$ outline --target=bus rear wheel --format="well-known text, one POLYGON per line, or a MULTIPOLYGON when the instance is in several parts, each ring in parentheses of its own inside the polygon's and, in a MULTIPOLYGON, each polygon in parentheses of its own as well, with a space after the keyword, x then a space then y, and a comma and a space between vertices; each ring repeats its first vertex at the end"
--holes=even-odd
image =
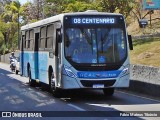
POLYGON ((15 70, 15 74, 17 75, 18 74, 18 70, 15 70))
POLYGON ((114 92, 115 89, 113 88, 105 88, 107 89, 103 89, 103 93, 107 96, 113 96, 114 92))
POLYGON ((29 67, 28 71, 29 83, 30 86, 33 87, 34 87, 35 84, 31 77, 31 71, 29 67))

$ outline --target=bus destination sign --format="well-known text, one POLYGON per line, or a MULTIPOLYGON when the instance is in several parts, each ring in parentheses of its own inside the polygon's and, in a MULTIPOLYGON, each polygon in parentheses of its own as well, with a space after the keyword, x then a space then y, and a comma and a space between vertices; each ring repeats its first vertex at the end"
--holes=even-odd
POLYGON ((114 24, 115 23, 115 19, 113 18, 88 18, 82 17, 84 18, 72 18, 72 24, 114 24))

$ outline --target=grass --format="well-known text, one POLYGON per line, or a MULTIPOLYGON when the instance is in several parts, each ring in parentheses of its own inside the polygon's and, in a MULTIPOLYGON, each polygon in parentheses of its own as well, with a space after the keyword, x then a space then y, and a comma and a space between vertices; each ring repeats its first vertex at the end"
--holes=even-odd
POLYGON ((160 38, 148 38, 144 39, 141 39, 133 40, 134 50, 132 51, 130 51, 130 56, 132 65, 133 64, 140 64, 147 65, 151 66, 160 67, 160 38))

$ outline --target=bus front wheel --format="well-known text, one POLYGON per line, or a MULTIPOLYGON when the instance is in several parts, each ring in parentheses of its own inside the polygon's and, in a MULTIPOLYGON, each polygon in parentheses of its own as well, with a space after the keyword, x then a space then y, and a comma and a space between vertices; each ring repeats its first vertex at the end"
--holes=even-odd
POLYGON ((52 93, 54 97, 58 97, 59 95, 58 90, 55 85, 55 81, 52 80, 54 76, 53 75, 50 71, 49 76, 49 89, 50 93, 52 93))
POLYGON ((107 89, 103 89, 103 93, 107 96, 113 96, 114 92, 115 89, 113 88, 105 88, 107 89))

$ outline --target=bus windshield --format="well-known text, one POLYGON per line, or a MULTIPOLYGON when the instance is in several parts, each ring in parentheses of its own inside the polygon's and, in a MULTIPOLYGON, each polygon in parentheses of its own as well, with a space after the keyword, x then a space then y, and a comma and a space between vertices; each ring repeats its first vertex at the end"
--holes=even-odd
POLYGON ((88 27, 90 28, 82 27, 73 27, 65 29, 65 55, 66 59, 72 62, 77 63, 82 63, 99 64, 116 63, 122 61, 126 58, 127 54, 126 42, 125 31, 121 28, 115 28, 107 27, 109 28, 97 27, 88 27))

